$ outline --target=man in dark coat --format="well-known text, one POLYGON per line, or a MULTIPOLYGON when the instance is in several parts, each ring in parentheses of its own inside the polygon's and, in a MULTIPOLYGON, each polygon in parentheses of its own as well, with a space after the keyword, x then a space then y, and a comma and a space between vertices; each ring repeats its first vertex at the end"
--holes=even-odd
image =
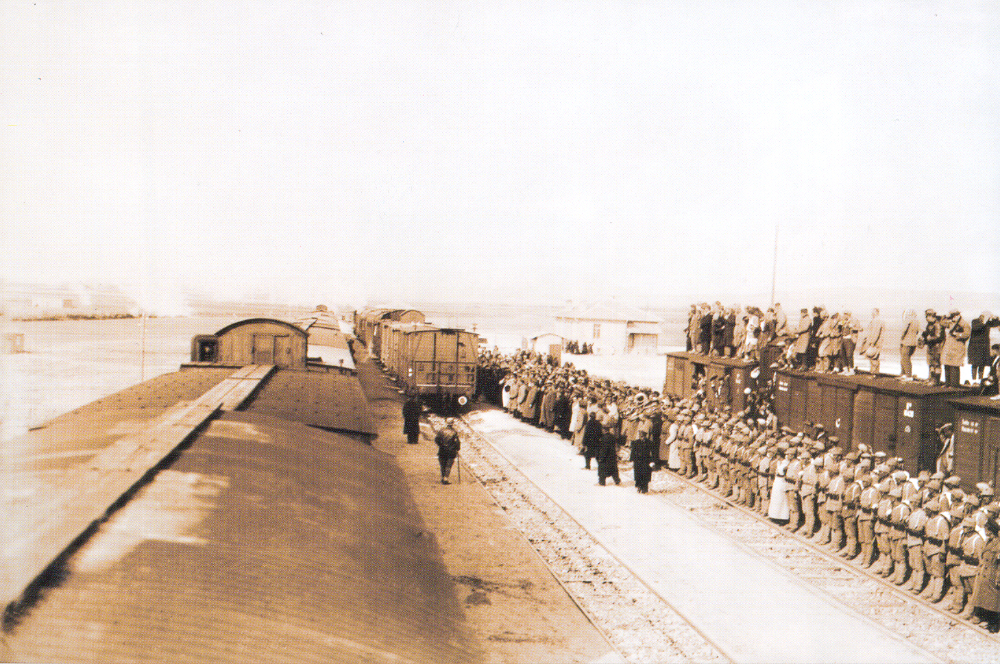
POLYGON ((616 485, 620 485, 621 481, 619 476, 618 465, 616 436, 610 427, 602 427, 602 433, 597 455, 597 465, 599 484, 604 487, 607 478, 610 477, 614 479, 616 485))
POLYGON ((637 439, 632 442, 630 459, 633 463, 634 480, 636 488, 639 493, 648 493, 648 487, 651 477, 651 464, 653 460, 653 442, 650 435, 651 427, 651 422, 647 417, 644 422, 640 423, 637 439))
POLYGON ((448 418, 444 427, 438 431, 435 437, 435 442, 438 447, 438 455, 441 472, 441 484, 449 484, 448 478, 452 467, 459 452, 461 444, 460 438, 458 433, 454 428, 454 418, 448 418))
POLYGON ((1000 319, 984 311, 980 316, 970 322, 971 331, 968 341, 968 360, 971 366, 972 376, 972 381, 981 381, 984 376, 984 371, 989 364, 989 342, 990 328, 1000 325, 1000 319))
POLYGON ((918 340, 918 345, 925 346, 927 353, 927 360, 929 368, 929 383, 933 385, 940 385, 941 371, 941 353, 945 337, 945 329, 934 309, 926 309, 925 314, 927 325, 918 340))
POLYGON ((403 432, 407 437, 408 444, 417 444, 420 432, 420 418, 422 410, 422 405, 420 399, 416 392, 411 392, 403 407, 402 411, 404 423, 403 432))
POLYGON ((712 327, 713 317, 711 309, 704 305, 701 313, 700 326, 699 345, 696 352, 706 355, 710 354, 712 337, 712 327))
POLYGON ((600 446, 602 433, 602 427, 600 422, 597 418, 597 412, 592 410, 589 415, 584 427, 582 443, 582 451, 585 458, 585 469, 591 469, 591 461, 597 454, 600 446))

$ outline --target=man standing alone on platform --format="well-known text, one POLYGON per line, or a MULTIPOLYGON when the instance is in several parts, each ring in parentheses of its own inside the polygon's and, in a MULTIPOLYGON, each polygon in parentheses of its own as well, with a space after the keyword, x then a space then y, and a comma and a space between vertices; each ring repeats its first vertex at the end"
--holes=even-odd
POLYGON ((454 428, 454 418, 447 418, 445 422, 445 426, 436 433, 435 442, 438 447, 438 455, 441 472, 441 484, 449 484, 448 478, 452 467, 459 452, 461 444, 460 438, 458 433, 454 428))
POLYGON ((420 433, 420 418, 422 411, 422 405, 419 397, 415 392, 411 392, 403 406, 403 417, 404 421, 403 432, 407 437, 408 444, 417 444, 420 433))

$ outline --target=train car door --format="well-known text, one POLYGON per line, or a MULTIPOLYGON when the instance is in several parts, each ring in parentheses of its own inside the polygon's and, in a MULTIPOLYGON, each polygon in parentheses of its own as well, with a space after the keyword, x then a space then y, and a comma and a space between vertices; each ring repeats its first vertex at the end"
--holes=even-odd
POLYGON ((985 421, 982 449, 980 481, 991 482, 994 487, 1000 485, 1000 418, 988 416, 985 421))
POLYGON ((275 340, 274 335, 266 334, 253 334, 253 341, 252 356, 254 364, 265 365, 274 364, 274 358, 275 340))

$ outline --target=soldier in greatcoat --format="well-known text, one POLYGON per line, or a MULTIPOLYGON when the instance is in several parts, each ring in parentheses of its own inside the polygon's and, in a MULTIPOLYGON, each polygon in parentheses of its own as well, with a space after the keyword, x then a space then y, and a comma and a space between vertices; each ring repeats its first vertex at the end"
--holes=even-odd
POLYGON ((598 415, 597 411, 590 411, 584 425, 583 432, 581 439, 582 452, 585 459, 585 469, 591 469, 591 460, 596 457, 599 449, 602 433, 602 424, 598 419, 598 415))
POLYGON ((961 544, 962 557, 957 570, 957 575, 960 581, 960 589, 955 596, 955 601, 949 609, 956 613, 960 613, 960 618, 967 619, 972 618, 974 604, 968 600, 972 594, 981 558, 986 542, 985 530, 977 526, 975 516, 967 516, 962 523, 969 522, 961 544), (960 607, 959 612, 953 609, 960 607))
POLYGON ((894 567, 894 572, 890 580, 897 585, 902 585, 909 573, 906 524, 912 511, 912 507, 908 500, 902 498, 902 489, 900 485, 892 489, 890 493, 896 501, 890 515, 890 551, 894 567))
POLYGON ((403 407, 402 411, 404 423, 403 432, 407 437, 407 443, 417 445, 420 433, 420 419, 422 411, 422 405, 419 396, 415 391, 411 391, 403 407))
POLYGON ((892 511, 895 505, 894 498, 890 493, 893 488, 890 478, 885 478, 879 486, 880 498, 876 513, 875 535, 879 558, 876 572, 883 577, 889 577, 893 572, 894 566, 891 554, 890 533, 890 520, 892 511))
POLYGON ((616 485, 620 485, 617 451, 618 453, 617 437, 615 433, 615 422, 609 413, 602 425, 602 434, 596 458, 599 484, 603 486, 609 477, 614 479, 616 485))

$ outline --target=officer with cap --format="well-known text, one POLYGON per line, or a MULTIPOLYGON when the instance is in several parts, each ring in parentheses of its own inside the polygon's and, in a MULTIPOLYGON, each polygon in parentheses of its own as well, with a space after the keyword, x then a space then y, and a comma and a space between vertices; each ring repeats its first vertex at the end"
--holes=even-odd
POLYGON ((974 606, 968 600, 973 591, 973 583, 977 573, 982 552, 986 542, 986 537, 984 532, 977 528, 976 517, 969 515, 963 521, 963 526, 968 522, 961 546, 962 555, 961 562, 958 566, 957 574, 961 583, 961 589, 955 596, 955 600, 950 610, 955 613, 961 611, 960 618, 967 619, 972 617, 974 606))
POLYGON ((819 480, 819 476, 822 471, 822 457, 817 457, 807 462, 801 475, 800 500, 804 521, 801 534, 807 537, 812 537, 816 528, 816 496, 819 480))
POLYGON ((827 470, 830 477, 826 490, 827 530, 829 534, 828 542, 834 551, 839 551, 844 544, 844 522, 842 513, 843 507, 843 499, 846 488, 845 478, 840 473, 839 463, 833 463, 827 470))

